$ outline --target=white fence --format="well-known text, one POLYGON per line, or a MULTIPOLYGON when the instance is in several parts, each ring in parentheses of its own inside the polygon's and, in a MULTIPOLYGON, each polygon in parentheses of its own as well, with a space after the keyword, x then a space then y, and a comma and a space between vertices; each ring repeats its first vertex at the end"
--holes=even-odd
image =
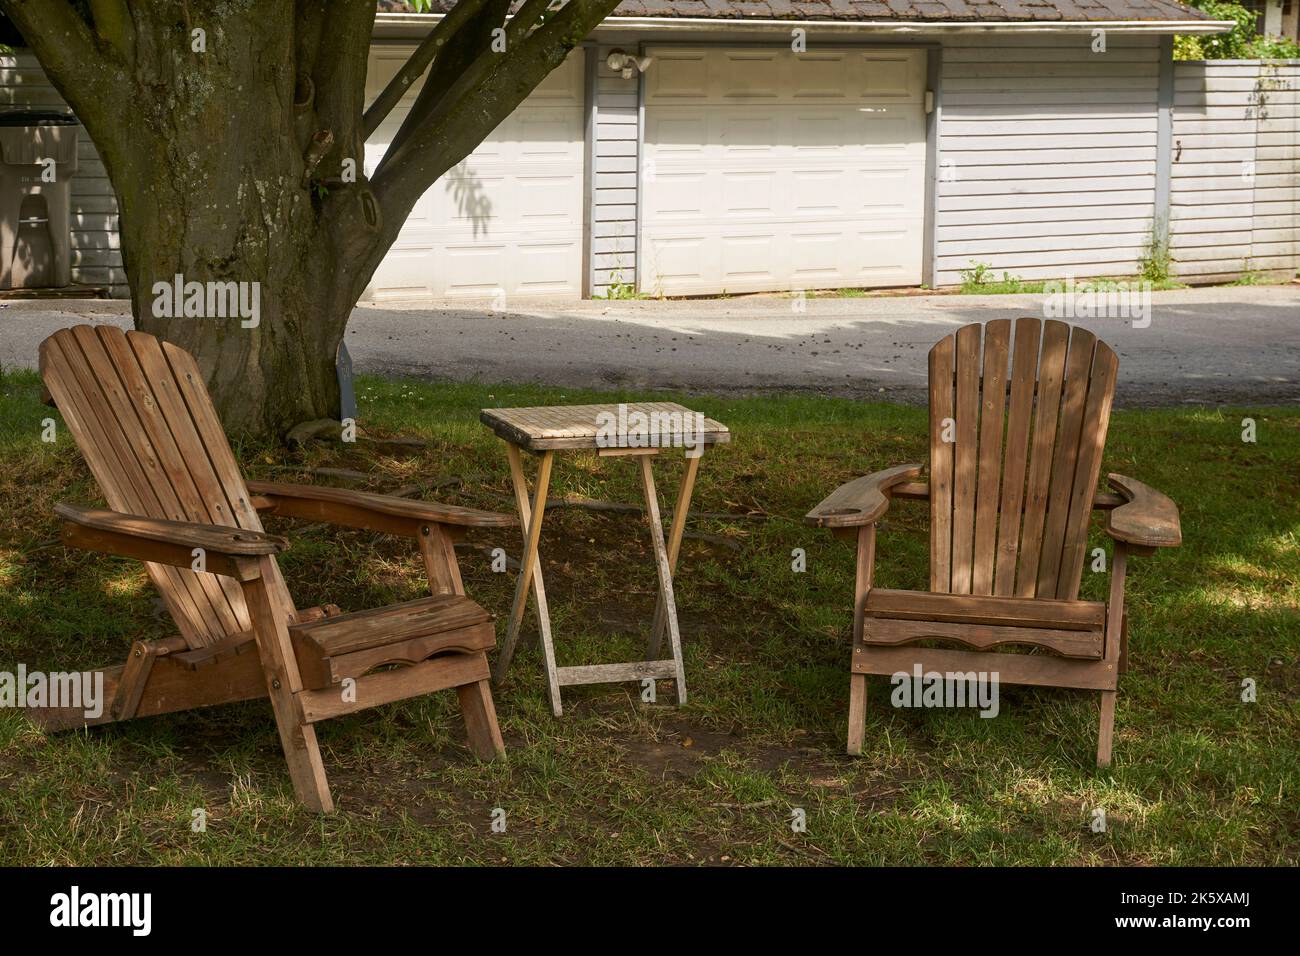
POLYGON ((1186 282, 1226 281, 1251 272, 1290 278, 1300 269, 1300 60, 1283 61, 1180 61, 1175 63, 1170 221, 1173 274, 1186 282))

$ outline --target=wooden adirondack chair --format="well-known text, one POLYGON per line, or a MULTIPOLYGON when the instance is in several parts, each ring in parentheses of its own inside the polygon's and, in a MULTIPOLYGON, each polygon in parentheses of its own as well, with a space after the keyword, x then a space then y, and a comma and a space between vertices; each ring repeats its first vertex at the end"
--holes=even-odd
POLYGON ((1057 321, 1022 318, 1015 322, 1013 345, 1010 319, 967 325, 941 340, 929 353, 930 455, 928 483, 915 481, 924 471, 920 464, 904 465, 862 477, 839 487, 807 516, 808 522, 858 539, 847 752, 862 752, 868 674, 912 673, 915 664, 940 673, 998 672, 1002 682, 1097 690, 1102 693, 1097 765, 1110 765, 1117 679, 1127 665, 1127 621, 1123 604, 1127 557, 1182 542, 1177 509, 1169 499, 1131 478, 1111 473, 1108 481, 1120 494, 1096 493, 1118 364, 1114 351, 1088 331, 1057 321), (873 588, 875 528, 893 498, 929 501, 931 558, 929 592, 873 588), (1106 511, 1105 531, 1114 541, 1108 603, 1078 600, 1091 511, 1106 511), (1033 649, 1032 653, 997 652, 1002 645, 1033 649), (963 649, 945 649, 934 644, 959 644, 963 649))
POLYGON ((362 709, 447 688, 457 688, 472 751, 485 760, 504 753, 490 689, 487 652, 496 642, 491 616, 465 595, 452 545, 466 527, 515 526, 513 516, 337 489, 243 481, 195 360, 188 353, 153 336, 109 327, 78 326, 52 334, 40 347, 40 369, 48 391, 73 434, 111 509, 101 510, 59 504, 64 540, 70 546, 141 559, 175 623, 179 636, 135 642, 124 665, 103 670, 108 705, 100 719, 87 721, 82 711, 48 710, 41 720, 49 730, 116 721, 269 695, 297 796, 306 806, 328 813, 332 803, 315 733, 314 723, 362 709), (429 579, 432 596, 375 610, 343 614, 334 605, 297 610, 273 556, 287 546, 285 539, 263 533, 259 511, 415 538, 429 579))

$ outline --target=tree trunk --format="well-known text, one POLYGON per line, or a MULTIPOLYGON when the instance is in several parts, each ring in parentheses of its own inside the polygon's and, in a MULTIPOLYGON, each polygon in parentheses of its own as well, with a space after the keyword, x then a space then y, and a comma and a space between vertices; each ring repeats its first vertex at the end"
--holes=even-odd
MULTIPOLYGON (((227 12, 219 31, 207 27, 201 39, 170 16, 158 17, 153 30, 141 30, 137 15, 135 88, 158 93, 141 104, 144 135, 103 152, 119 196, 123 258, 131 290, 136 327, 183 347, 197 358, 228 432, 255 435, 281 435, 298 422, 338 416, 339 396, 334 357, 358 293, 356 272, 338 252, 350 239, 338 230, 357 226, 345 207, 357 203, 358 186, 338 191, 304 180, 304 151, 316 129, 311 81, 295 81, 293 17, 272 21, 253 4, 240 23, 238 12, 227 12), (229 101, 232 94, 261 105, 258 110, 240 109, 229 101), (202 292, 201 309, 197 308, 194 282, 202 292)), ((359 238, 366 248, 376 233, 362 221, 359 238)))
POLYGON ((459 16, 447 16, 421 44, 430 76, 371 181, 364 175, 365 77, 376 6, 373 0, 251 0, 218 4, 176 0, 0 0, 0 7, 20 30, 49 77, 88 129, 117 192, 123 257, 137 326, 194 354, 228 432, 277 438, 302 421, 338 417, 337 352, 352 308, 419 197, 446 171, 470 153, 619 1, 573 0, 553 11, 550 0, 524 0, 505 27, 509 50, 497 51, 493 38, 510 0, 466 0, 459 16))
MULTIPOLYGON (((84 84, 69 84, 55 61, 46 68, 91 134, 117 192, 121 243, 136 327, 176 344, 195 355, 227 431, 236 434, 279 437, 301 421, 339 417, 339 393, 334 363, 350 312, 369 278, 368 263, 380 238, 378 209, 361 168, 364 148, 358 128, 373 4, 344 12, 318 0, 250 0, 201 17, 180 2, 135 5, 114 36, 107 15, 89 40, 105 55, 84 84), (343 158, 354 159, 357 176, 347 183, 339 177, 343 158)), ((27 31, 44 64, 54 54, 27 31)))
POLYGON ((251 144, 233 156, 218 149, 197 150, 193 160, 171 177, 158 177, 137 197, 122 191, 122 250, 132 294, 136 327, 179 345, 196 356, 227 430, 238 433, 281 435, 299 421, 336 416, 340 397, 333 362, 352 305, 336 286, 349 278, 320 268, 333 239, 322 234, 310 201, 274 149, 251 144), (194 283, 198 283, 202 315, 197 312, 194 283), (229 206, 219 201, 213 210, 213 197, 232 197, 229 206))

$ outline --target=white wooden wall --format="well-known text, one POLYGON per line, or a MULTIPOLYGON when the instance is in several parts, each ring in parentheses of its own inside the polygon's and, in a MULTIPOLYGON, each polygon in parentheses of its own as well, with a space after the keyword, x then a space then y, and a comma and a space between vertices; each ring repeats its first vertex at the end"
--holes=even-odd
MULTIPOLYGON (((605 61, 613 46, 598 46, 588 53, 598 59, 595 94, 596 114, 592 195, 592 294, 601 295, 614 283, 633 285, 636 280, 636 255, 638 236, 638 135, 639 125, 638 78, 624 79, 620 74, 610 70, 605 61)), ((620 48, 632 53, 636 52, 635 44, 620 48)))
MULTIPOLYGON (((81 126, 79 136, 79 170, 71 185, 71 277, 75 284, 109 287, 111 295, 125 297, 128 291, 121 257, 116 196, 98 154, 85 129, 81 126)), ((0 57, 0 107, 66 108, 66 104, 48 80, 34 56, 26 52, 0 57)))
MULTIPOLYGON (((1134 274, 1150 236, 1155 198, 1159 41, 1155 37, 1109 34, 1106 53, 1092 53, 1090 36, 1009 38, 972 34, 949 38, 943 45, 935 223, 935 285, 956 285, 973 260, 1026 279, 1134 274)), ((1247 271, 1287 274, 1300 266, 1300 63, 1218 62, 1176 62, 1170 220, 1174 274, 1192 282, 1230 279, 1247 271)), ((604 65, 610 44, 592 49, 597 61, 594 160, 591 179, 593 292, 600 295, 614 282, 635 283, 637 250, 638 79, 624 79, 604 65)), ((73 183, 73 282, 111 287, 114 296, 127 294, 121 260, 116 199, 99 158, 83 128, 80 147, 81 170, 73 183)), ((0 105, 64 106, 30 54, 0 57, 0 105)))
POLYGON ((935 285, 956 285, 972 260, 991 265, 998 279, 1004 271, 1025 279, 1133 274, 1150 235, 1155 200, 1159 42, 1155 37, 1109 34, 1104 53, 1092 53, 1089 33, 1068 37, 998 38, 972 33, 951 38, 943 46, 937 184, 935 285))
POLYGON ((1300 262, 1300 61, 1184 61, 1175 63, 1174 156, 1171 173, 1171 251, 1174 273, 1187 282, 1227 281, 1249 271, 1293 277, 1300 262))

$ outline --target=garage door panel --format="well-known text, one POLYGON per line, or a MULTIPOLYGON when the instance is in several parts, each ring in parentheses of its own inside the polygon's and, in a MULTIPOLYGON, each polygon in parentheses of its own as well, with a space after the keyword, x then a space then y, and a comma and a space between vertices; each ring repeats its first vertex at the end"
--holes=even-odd
POLYGON ((797 153, 804 154, 823 152, 831 153, 855 149, 862 143, 858 134, 858 124, 853 122, 855 117, 838 111, 815 115, 795 115, 790 118, 792 126, 790 141, 797 153))
POLYGON ((864 97, 915 98, 923 83, 924 62, 912 54, 886 55, 869 55, 863 57, 864 97))
POLYGON ((773 233, 723 236, 721 240, 723 275, 732 282, 732 288, 743 282, 769 282, 775 277, 774 265, 777 254, 776 237, 773 233))
POLYGON ((690 50, 689 63, 706 65, 710 86, 694 101, 676 86, 667 96, 653 72, 677 60, 673 48, 655 48, 655 64, 647 75, 645 154, 642 176, 642 286, 648 291, 685 294, 920 283, 925 183, 924 53, 920 51, 826 51, 801 56, 783 51, 690 50), (711 246, 721 252, 712 260, 707 253, 711 246))
POLYGON ((706 214, 705 204, 709 197, 706 191, 707 177, 702 173, 687 172, 667 173, 660 172, 654 177, 656 188, 653 194, 652 205, 647 210, 647 218, 670 220, 675 219, 692 221, 706 214))
MULTIPOLYGON (((721 129, 717 131, 716 138, 711 138, 705 142, 720 142, 724 156, 742 153, 748 155, 774 153, 778 139, 778 117, 752 115, 747 111, 735 111, 721 118, 720 123, 721 129)), ((705 128, 707 137, 709 133, 707 122, 705 128)))
MULTIPOLYGON (((567 116, 555 118, 536 119, 521 123, 517 135, 519 142, 515 144, 515 160, 533 163, 572 163, 581 160, 571 139, 572 130, 567 116)), ((498 157, 502 162, 508 158, 498 157)))
POLYGON ((708 68, 704 51, 676 51, 657 56, 657 63, 647 75, 647 94, 657 99, 702 100, 707 99, 709 85, 708 68))
POLYGON ((707 127, 707 116, 697 114, 667 117, 655 117, 652 126, 648 122, 648 134, 652 131, 653 139, 657 146, 657 151, 662 159, 670 159, 702 156, 706 152, 708 140, 707 127))
POLYGON ((713 58, 712 80, 723 96, 730 99, 765 99, 774 101, 779 98, 781 88, 780 82, 784 57, 778 60, 778 54, 770 51, 756 52, 725 52, 723 59, 713 58))
POLYGON ((722 269, 723 248, 716 236, 698 233, 693 235, 676 235, 663 237, 651 244, 651 248, 645 253, 647 264, 662 286, 691 286, 699 284, 722 269))
POLYGON ((861 197, 858 214, 876 217, 894 217, 909 216, 918 219, 923 215, 923 198, 909 191, 914 177, 910 169, 900 168, 860 167, 855 172, 859 188, 855 192, 855 196, 861 197))
POLYGON ((722 174, 724 187, 721 199, 724 214, 727 218, 744 217, 764 217, 773 215, 775 174, 768 171, 729 171, 722 174))
POLYGON ((443 232, 446 227, 456 229, 472 228, 486 232, 493 219, 501 217, 507 180, 504 175, 486 176, 468 174, 438 182, 420 201, 429 205, 425 221, 433 228, 443 232))
POLYGON ((892 226, 873 226, 859 229, 853 246, 857 251, 853 272, 860 285, 897 285, 910 283, 908 277, 919 272, 921 265, 921 249, 919 245, 908 241, 915 233, 915 223, 908 222, 892 226))
MULTIPOLYGON (((581 58, 575 55, 559 67, 465 159, 450 170, 417 201, 390 252, 377 269, 365 298, 378 299, 457 296, 492 297, 500 293, 580 295, 582 267, 584 129, 581 58)), ((419 92, 416 83, 366 146, 367 169, 372 172, 419 92)), ((372 51, 366 92, 372 99, 410 53, 409 48, 376 47, 372 51)))
POLYGON ((485 296, 492 296, 498 287, 496 262, 507 250, 507 244, 483 242, 463 243, 443 241, 442 248, 451 278, 446 283, 449 294, 485 296))
POLYGON ((841 253, 846 237, 842 229, 810 231, 794 230, 791 234, 791 254, 793 276, 805 282, 837 281, 843 271, 841 253))
POLYGON ((790 86, 793 97, 802 100, 845 100, 853 85, 849 70, 850 62, 848 55, 843 53, 805 53, 791 59, 790 86))
POLYGON ((385 288, 388 298, 419 298, 432 295, 429 270, 424 266, 434 247, 433 243, 410 242, 392 246, 384 262, 390 276, 385 288))
POLYGON ((583 94, 583 80, 579 58, 570 58, 565 64, 553 71, 537 85, 528 98, 536 105, 581 105, 583 94))
POLYGON ((553 176, 517 176, 514 183, 518 202, 516 219, 526 225, 575 225, 576 211, 572 203, 573 180, 570 176, 557 175, 553 176))
POLYGON ((852 194, 852 184, 847 169, 795 170, 790 173, 792 213, 800 217, 843 217, 846 213, 841 203, 852 194))
MULTIPOLYGON (((923 124, 918 124, 905 117, 897 115, 876 114, 867 118, 863 126, 866 143, 862 150, 872 155, 901 156, 915 154, 918 137, 923 141, 923 124)), ((920 159, 924 160, 924 152, 922 147, 920 159)))
POLYGON ((519 254, 516 259, 520 272, 517 281, 518 292, 528 295, 561 294, 572 294, 573 290, 570 283, 564 277, 567 263, 581 254, 580 244, 567 239, 557 239, 552 241, 523 239, 518 242, 519 254))

